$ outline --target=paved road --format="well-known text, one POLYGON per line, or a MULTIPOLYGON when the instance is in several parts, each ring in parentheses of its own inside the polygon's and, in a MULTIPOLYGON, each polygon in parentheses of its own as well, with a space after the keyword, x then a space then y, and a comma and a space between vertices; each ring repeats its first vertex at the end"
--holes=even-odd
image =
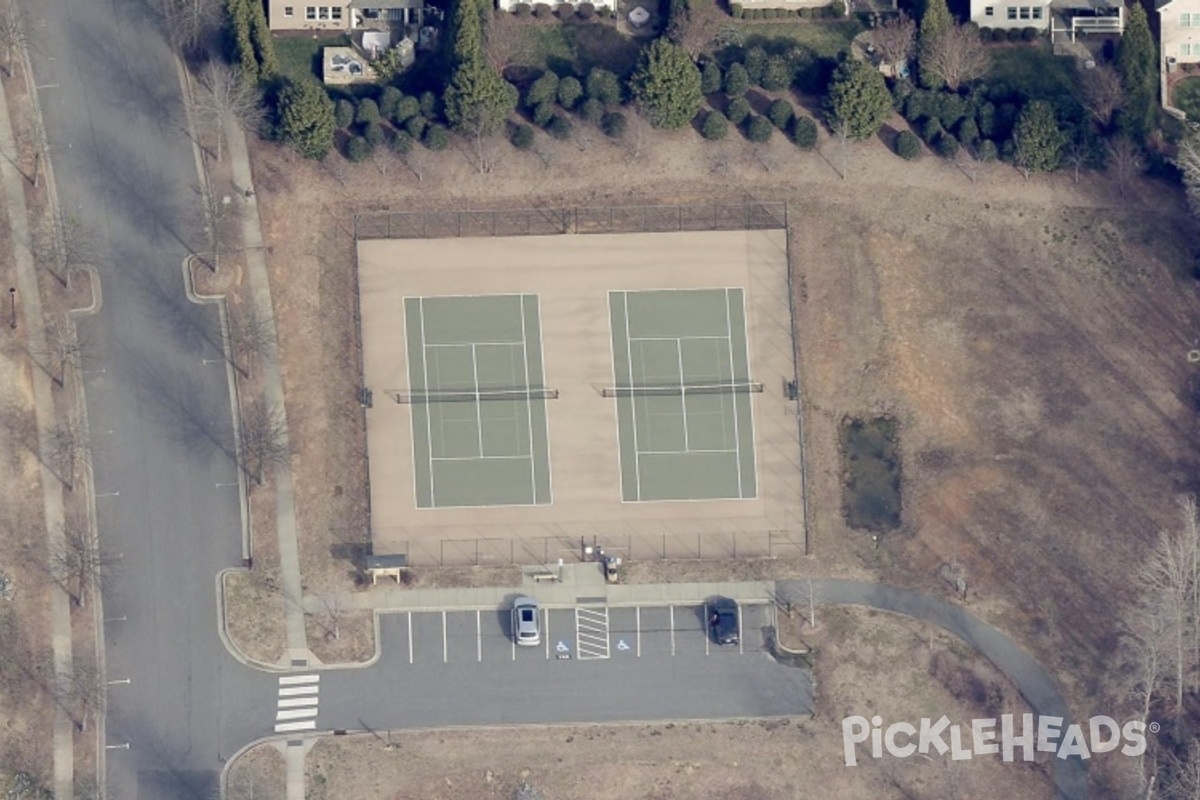
MULTIPOLYGON (((1056 684, 1046 671, 1013 640, 998 630, 972 616, 962 608, 912 590, 862 582, 830 579, 817 581, 817 592, 823 603, 861 605, 903 614, 937 625, 956 636, 978 651, 1011 680, 1030 704, 1035 714, 1072 718, 1056 684)), ((1054 776, 1059 795, 1064 800, 1087 800, 1087 764, 1078 758, 1059 760, 1054 760, 1054 776)), ((807 598, 805 584, 797 581, 780 581, 777 586, 778 597, 782 600, 807 598)), ((940 716, 934 709, 930 716, 940 716)))
POLYGON ((223 733, 242 712, 256 679, 226 654, 217 635, 214 577, 218 570, 240 562, 240 511, 234 481, 230 407, 214 312, 185 300, 180 262, 200 234, 194 155, 179 125, 180 94, 173 60, 143 0, 24 0, 40 44, 32 56, 62 207, 101 233, 102 243, 93 256, 102 278, 104 305, 99 315, 80 324, 89 352, 85 382, 93 443, 98 517, 104 546, 123 555, 121 567, 105 589, 105 617, 128 619, 105 625, 109 678, 132 680, 109 691, 108 742, 130 744, 130 749, 109 751, 110 797, 186 798, 203 796, 212 785, 222 756, 244 742, 229 742, 223 733))

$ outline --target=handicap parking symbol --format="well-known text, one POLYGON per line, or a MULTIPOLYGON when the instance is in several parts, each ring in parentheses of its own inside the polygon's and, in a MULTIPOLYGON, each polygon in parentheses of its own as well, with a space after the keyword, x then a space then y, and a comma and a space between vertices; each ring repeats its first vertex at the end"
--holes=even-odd
POLYGON ((624 640, 622 639, 617 642, 617 649, 621 651, 626 651, 630 650, 630 645, 624 640))
POLYGON ((569 652, 569 647, 565 641, 559 641, 556 646, 556 651, 559 653, 565 653, 569 652))

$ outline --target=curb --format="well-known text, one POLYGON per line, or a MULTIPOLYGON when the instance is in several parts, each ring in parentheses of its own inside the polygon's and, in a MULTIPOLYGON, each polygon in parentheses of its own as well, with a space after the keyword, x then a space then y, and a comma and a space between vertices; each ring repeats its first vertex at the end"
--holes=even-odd
MULTIPOLYGON (((249 574, 250 570, 243 567, 232 567, 219 571, 216 576, 216 597, 218 609, 218 635, 226 649, 234 659, 246 666, 256 670, 273 673, 287 673, 297 671, 311 671, 307 668, 296 670, 284 665, 266 662, 255 659, 247 655, 235 645, 228 632, 226 618, 225 587, 225 577, 230 574, 241 572, 249 574)), ((286 659, 286 652, 280 659, 286 659)))

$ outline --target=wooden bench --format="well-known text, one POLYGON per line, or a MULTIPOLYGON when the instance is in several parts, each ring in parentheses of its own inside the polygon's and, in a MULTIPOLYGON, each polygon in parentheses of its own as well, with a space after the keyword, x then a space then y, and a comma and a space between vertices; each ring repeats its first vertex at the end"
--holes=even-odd
POLYGON ((399 585, 402 580, 402 573, 408 569, 407 554, 402 554, 394 555, 368 556, 366 560, 366 571, 371 576, 372 585, 376 584, 378 577, 393 577, 399 585))

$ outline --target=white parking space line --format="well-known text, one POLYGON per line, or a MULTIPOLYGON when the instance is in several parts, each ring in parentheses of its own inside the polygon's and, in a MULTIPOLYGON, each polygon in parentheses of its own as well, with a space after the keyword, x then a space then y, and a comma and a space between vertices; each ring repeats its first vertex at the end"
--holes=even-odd
POLYGON ((670 622, 670 631, 671 655, 675 656, 676 653, 675 640, 674 607, 670 604, 669 608, 670 622))
POLYGON ((279 693, 279 697, 292 696, 317 695, 319 692, 319 686, 313 685, 308 686, 297 686, 280 688, 279 693))
POLYGON ((635 608, 636 636, 636 655, 639 659, 641 655, 641 641, 640 610, 640 606, 635 608))
POLYGON ((711 619, 708 605, 705 602, 704 607, 704 615, 703 619, 704 629, 705 651, 706 656, 710 654, 710 637, 711 619))
POLYGON ((742 621, 742 608, 740 604, 737 609, 738 619, 738 626, 737 630, 738 634, 738 642, 739 654, 744 654, 744 633, 742 621))
POLYGON ((282 733, 306 730, 315 730, 316 725, 315 720, 306 720, 308 721, 288 722, 280 723, 275 725, 274 729, 276 733, 282 733))
POLYGON ((577 657, 582 660, 593 659, 606 659, 610 658, 609 623, 608 609, 606 605, 600 609, 577 607, 575 611, 576 623, 576 647, 577 657))
POLYGON ((442 620, 443 644, 443 662, 448 663, 448 647, 447 636, 446 613, 444 610, 441 612, 442 620))
POLYGON ((282 686, 305 684, 319 683, 320 677, 319 673, 312 675, 288 675, 279 677, 279 684, 282 686))
POLYGON ((548 661, 550 657, 550 627, 549 622, 550 618, 548 609, 543 608, 542 610, 544 620, 543 633, 545 644, 545 656, 548 661))
POLYGON ((413 665, 413 640, 412 617, 412 613, 411 611, 407 613, 408 639, 409 663, 413 665))
POLYGON ((481 625, 481 611, 477 609, 476 614, 477 642, 477 662, 482 662, 482 648, 481 625))

